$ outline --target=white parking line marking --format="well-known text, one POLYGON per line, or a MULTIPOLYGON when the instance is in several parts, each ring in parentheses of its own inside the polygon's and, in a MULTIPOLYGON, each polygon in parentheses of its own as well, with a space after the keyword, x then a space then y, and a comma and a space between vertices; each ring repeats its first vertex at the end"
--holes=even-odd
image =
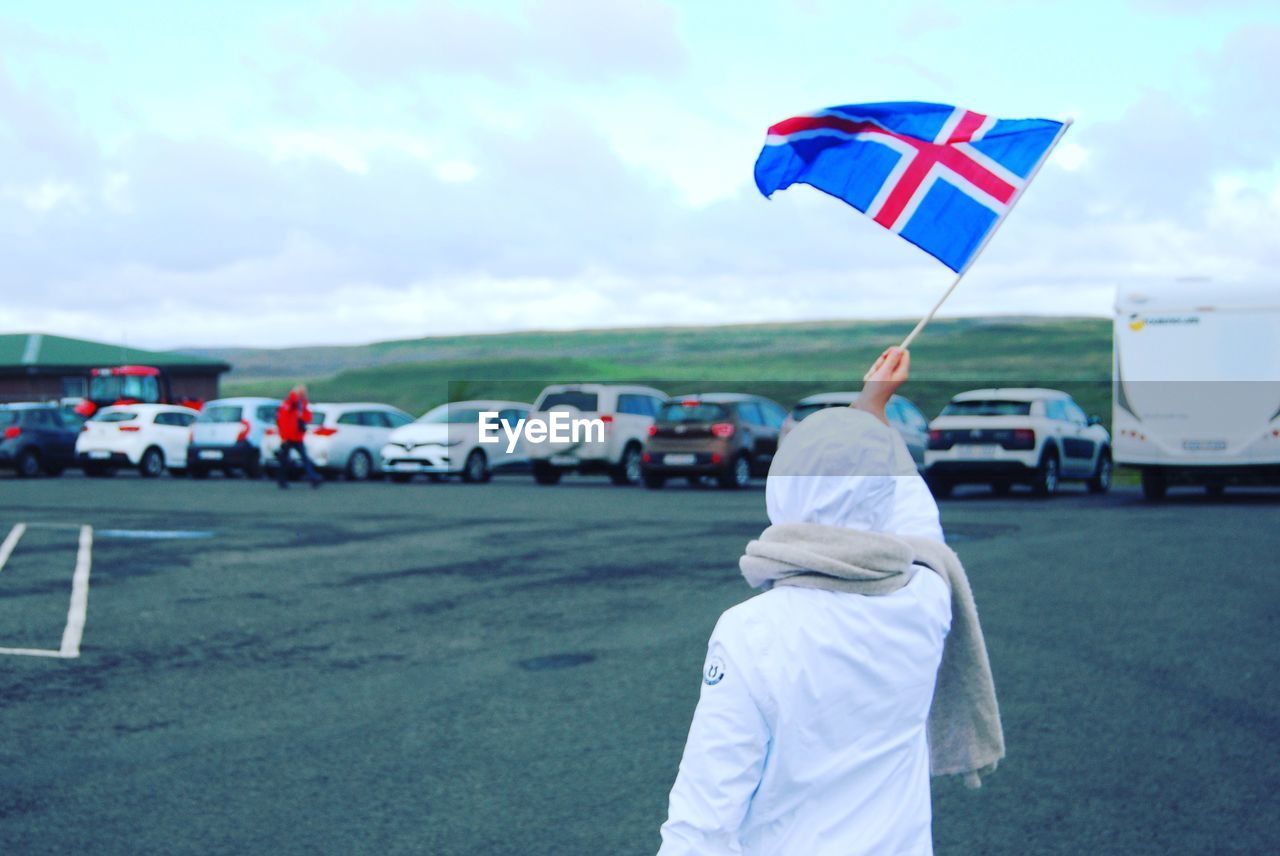
POLYGON ((79 546, 74 574, 67 622, 60 647, 60 655, 64 657, 78 657, 87 615, 87 610, 93 536, 92 526, 84 525, 80 529, 79 546))
POLYGON ((10 648, 0 648, 0 655, 34 656, 38 657, 61 658, 67 657, 61 651, 40 649, 10 648))
POLYGON ((0 571, 4 567, 17 543, 25 532, 27 527, 25 523, 18 523, 13 527, 8 535, 0 546, 0 571))
POLYGON ((4 567, 19 540, 28 528, 78 528, 80 533, 68 615, 60 648, 56 650, 45 649, 0 647, 0 655, 7 655, 70 659, 79 657, 81 643, 86 622, 93 536, 93 529, 90 525, 20 523, 15 525, 0 546, 0 571, 4 567))

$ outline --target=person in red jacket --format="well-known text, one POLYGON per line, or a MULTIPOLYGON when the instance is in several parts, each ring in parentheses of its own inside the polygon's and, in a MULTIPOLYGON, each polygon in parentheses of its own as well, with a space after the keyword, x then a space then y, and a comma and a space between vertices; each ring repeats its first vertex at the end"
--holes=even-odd
POLYGON ((291 450, 296 450, 301 458, 305 473, 313 488, 319 487, 322 481, 308 455, 303 441, 307 424, 312 418, 305 385, 298 385, 291 390, 278 409, 276 419, 277 430, 282 442, 277 452, 279 488, 288 488, 288 474, 290 454, 291 450))

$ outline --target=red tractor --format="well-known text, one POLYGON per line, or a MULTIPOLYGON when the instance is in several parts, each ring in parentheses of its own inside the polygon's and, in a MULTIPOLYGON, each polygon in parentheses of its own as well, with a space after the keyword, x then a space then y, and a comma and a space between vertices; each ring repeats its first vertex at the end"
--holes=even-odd
POLYGON ((144 403, 178 404, 200 410, 203 401, 188 399, 174 400, 168 375, 156 367, 127 365, 92 369, 90 373, 86 398, 76 406, 75 412, 88 419, 100 408, 113 405, 144 403))

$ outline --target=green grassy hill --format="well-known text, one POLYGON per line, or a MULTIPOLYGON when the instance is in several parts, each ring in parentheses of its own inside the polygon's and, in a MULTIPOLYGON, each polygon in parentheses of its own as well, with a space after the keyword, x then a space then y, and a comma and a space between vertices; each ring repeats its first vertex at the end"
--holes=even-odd
MULTIPOLYGON (((748 391, 766 395, 789 407, 799 398, 815 392, 859 388, 863 370, 884 347, 900 342, 914 323, 910 321, 835 321, 787 324, 537 332, 429 338, 358 346, 259 350, 208 350, 202 354, 229 360, 236 368, 223 385, 224 395, 262 394, 281 395, 296 381, 307 381, 313 401, 383 401, 417 414, 443 401, 485 397, 530 401, 549 382, 638 380, 673 394, 715 390, 748 391)), ((1050 386, 1071 392, 1085 409, 1110 421, 1111 325, 1107 318, 1000 317, 934 321, 912 348, 913 379, 904 392, 932 418, 953 393, 978 386, 1050 386)))

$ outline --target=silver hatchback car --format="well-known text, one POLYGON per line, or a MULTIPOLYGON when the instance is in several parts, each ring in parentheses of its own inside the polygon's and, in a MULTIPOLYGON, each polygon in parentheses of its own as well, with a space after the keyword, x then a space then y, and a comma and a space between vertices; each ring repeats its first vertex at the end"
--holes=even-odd
POLYGON ((204 478, 216 468, 228 476, 241 471, 253 479, 262 474, 262 442, 267 429, 274 426, 276 414, 281 402, 276 399, 252 397, 216 399, 205 404, 192 426, 190 442, 187 448, 187 471, 194 478, 204 478))
MULTIPOLYGON (((345 475, 348 479, 358 481, 381 475, 383 471, 381 451, 392 431, 414 421, 410 415, 392 406, 378 403, 316 403, 311 405, 312 418, 307 427, 304 444, 309 456, 320 471, 330 475, 345 475)), ((274 428, 268 432, 264 448, 265 463, 270 470, 278 466, 275 456, 280 444, 280 439, 274 428)))

